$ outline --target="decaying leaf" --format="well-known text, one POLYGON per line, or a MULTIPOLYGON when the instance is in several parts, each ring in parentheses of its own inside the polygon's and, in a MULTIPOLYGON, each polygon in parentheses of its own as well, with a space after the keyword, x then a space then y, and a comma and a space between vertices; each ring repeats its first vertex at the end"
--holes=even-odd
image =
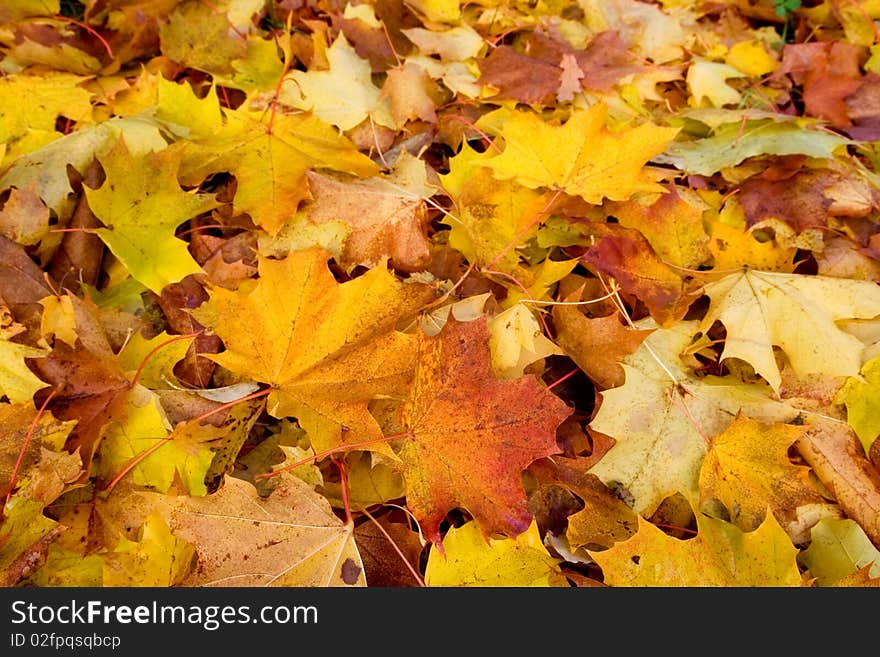
POLYGON ((366 582, 352 527, 341 522, 332 512, 328 503, 297 478, 281 475, 283 480, 266 499, 260 498, 251 484, 229 476, 216 493, 202 498, 141 495, 141 503, 155 507, 175 537, 193 545, 198 562, 181 582, 180 586, 215 586, 252 587, 275 586, 365 586, 366 582))

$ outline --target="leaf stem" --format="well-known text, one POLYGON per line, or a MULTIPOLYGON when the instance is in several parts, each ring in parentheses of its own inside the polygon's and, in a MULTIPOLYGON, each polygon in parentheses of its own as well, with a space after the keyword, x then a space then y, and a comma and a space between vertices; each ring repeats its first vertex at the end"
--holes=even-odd
POLYGON ((331 455, 342 452, 358 449, 369 446, 389 442, 387 441, 405 437, 413 437, 412 432, 405 432, 380 438, 345 444, 319 452, 294 463, 274 471, 258 474, 254 478, 259 480, 273 477, 282 473, 313 462, 331 455))
POLYGON ((15 485, 17 479, 17 475, 28 447, 35 431, 37 424, 51 401, 62 388, 54 388, 42 403, 30 425, 22 445, 20 449, 12 471, 8 486, 8 490, 0 510, 0 520, 4 515, 5 509, 11 498, 15 485))
POLYGON ((344 511, 345 513, 346 525, 353 526, 353 520, 351 510, 350 492, 348 483, 347 470, 345 464, 341 459, 334 455, 331 460, 338 470, 340 477, 340 488, 344 511))
POLYGON ((85 23, 67 16, 62 15, 58 15, 54 16, 55 19, 71 23, 92 34, 102 45, 111 59, 115 57, 114 53, 110 45, 103 36, 94 29, 85 23))
POLYGON ((542 209, 536 214, 534 219, 525 227, 515 235, 513 239, 485 266, 488 268, 492 268, 512 249, 518 244, 522 237, 526 235, 530 230, 540 223, 545 215, 548 214, 553 205, 562 193, 562 189, 557 189, 542 209))
POLYGON ((400 548, 384 528, 369 512, 366 508, 361 511, 379 530, 388 541, 396 553, 412 575, 420 587, 425 587, 426 585, 423 579, 405 556, 400 548))
POLYGON ((563 376, 547 386, 547 390, 549 390, 568 379, 576 374, 581 371, 580 368, 575 368, 563 376))
POLYGON ((145 367, 150 358, 163 348, 168 345, 181 340, 194 338, 204 331, 200 330, 192 333, 175 336, 161 343, 148 352, 141 362, 138 368, 128 386, 130 389, 135 386, 145 367))
MULTIPOLYGON (((142 461, 161 447, 175 438, 173 432, 168 436, 158 441, 158 442, 131 458, 128 463, 124 466, 102 490, 107 496, 119 482, 123 478, 135 467, 142 461)), ((222 404, 207 412, 189 421, 200 421, 227 408, 235 405, 241 402, 264 396, 271 392, 273 388, 267 388, 236 400, 222 404)))

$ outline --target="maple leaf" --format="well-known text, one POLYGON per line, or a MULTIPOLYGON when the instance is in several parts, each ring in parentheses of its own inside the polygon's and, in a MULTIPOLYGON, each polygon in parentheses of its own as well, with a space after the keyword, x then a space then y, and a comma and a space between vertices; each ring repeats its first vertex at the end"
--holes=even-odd
MULTIPOLYGON (((34 426, 26 451, 22 452, 26 437, 36 416, 36 410, 32 404, 20 403, 0 404, 0 497, 5 497, 10 491, 9 487, 18 462, 18 473, 17 482, 19 486, 27 482, 28 473, 37 466, 43 455, 42 450, 48 448, 57 452, 63 449, 66 438, 73 426, 73 422, 61 422, 54 418, 51 413, 44 413, 34 426)), ((48 498, 47 503, 55 498, 48 498)))
POLYGON ((713 267, 722 275, 731 270, 747 268, 758 270, 791 273, 795 268, 794 260, 798 249, 793 246, 780 244, 775 238, 762 241, 755 232, 747 227, 747 222, 742 205, 735 198, 727 201, 717 214, 712 210, 707 213, 708 233, 710 237, 707 247, 712 256, 713 267))
POLYGON ((810 482, 809 467, 792 465, 788 457, 788 450, 804 431, 803 427, 758 422, 740 414, 726 430, 715 437, 702 465, 699 484, 701 497, 704 503, 713 498, 722 501, 728 512, 730 521, 744 531, 752 531, 762 522, 768 509, 781 521, 793 520, 793 511, 803 504, 821 504, 822 498, 810 482))
POLYGON ((85 81, 84 77, 56 71, 49 71, 38 75, 11 75, 0 80, 0 143, 7 144, 6 162, 45 145, 62 135, 54 129, 59 116, 63 116, 78 122, 87 122, 91 116, 91 94, 79 84, 85 81))
POLYGON ((694 282, 684 279, 678 272, 674 271, 659 259, 644 236, 639 231, 612 224, 603 224, 598 227, 596 239, 581 257, 582 261, 591 265, 598 272, 612 276, 624 291, 643 301, 654 319, 662 326, 667 327, 683 318, 691 305, 701 294, 694 282))
POLYGON ((376 124, 392 128, 396 128, 389 101, 371 81, 371 68, 369 62, 359 57, 344 35, 340 34, 326 52, 329 71, 293 71, 287 76, 294 83, 283 85, 280 99, 293 107, 312 111, 319 119, 344 131, 353 128, 369 117, 376 124))
POLYGON ((441 61, 450 62, 461 62, 476 57, 485 46, 485 42, 479 33, 470 25, 462 24, 447 29, 437 30, 431 30, 419 27, 405 29, 401 31, 409 41, 416 45, 420 53, 426 56, 437 55, 441 61))
POLYGON ((703 225, 703 215, 708 206, 689 190, 682 188, 672 188, 648 205, 638 200, 619 202, 606 202, 603 206, 611 216, 616 217, 621 225, 641 232, 659 258, 665 262, 679 267, 694 269, 706 263, 710 256, 707 246, 709 238, 703 225))
POLYGON ((803 97, 807 114, 829 120, 834 127, 845 128, 851 125, 845 102, 845 98, 858 90, 862 83, 860 68, 866 54, 864 47, 842 41, 786 44, 782 53, 783 57, 780 72, 789 74, 799 84, 803 84, 803 97))
POLYGON ((0 188, 16 187, 20 189, 28 188, 35 181, 40 197, 50 209, 66 217, 65 205, 72 190, 66 167, 69 164, 79 171, 85 171, 95 155, 111 147, 123 137, 132 157, 138 157, 150 151, 160 151, 168 145, 162 137, 155 121, 141 117, 114 118, 94 126, 85 128, 55 140, 43 147, 15 159, 0 177, 0 188))
POLYGON ((445 536, 443 554, 435 546, 430 550, 425 575, 425 585, 434 587, 467 586, 518 587, 567 587, 568 583, 559 568, 558 561, 552 557, 542 543, 537 524, 533 521, 526 530, 514 538, 491 538, 487 541, 477 523, 471 522, 449 530, 445 536))
POLYGON ((247 50, 247 45, 241 33, 234 30, 228 13, 198 2, 185 1, 178 4, 159 28, 160 47, 165 55, 171 59, 184 65, 211 73, 229 74, 233 72, 231 61, 245 57, 247 50))
POLYGON ((77 420, 65 446, 70 452, 79 448, 84 467, 88 468, 105 424, 123 415, 132 384, 121 368, 94 313, 94 308, 77 299, 74 306, 82 306, 77 316, 77 328, 78 340, 73 348, 62 341, 56 341, 50 353, 33 361, 33 367, 38 375, 54 392, 52 399, 48 401, 49 389, 43 389, 36 394, 35 403, 46 403, 55 417, 61 420, 77 420))
POLYGON ((359 265, 373 267, 386 259, 400 271, 418 271, 426 265, 430 257, 427 227, 429 220, 424 200, 389 180, 374 177, 363 181, 342 181, 309 171, 307 175, 314 200, 302 209, 308 221, 320 225, 337 222, 350 226, 351 230, 344 240, 338 262, 348 271, 359 265))
POLYGON ((24 246, 36 245, 45 237, 48 230, 50 214, 48 209, 40 199, 37 193, 36 182, 24 190, 12 189, 9 196, 0 213, 0 232, 11 240, 24 246))
POLYGON ((554 103, 562 82, 562 70, 557 63, 530 56, 519 52, 511 46, 502 45, 491 50, 489 56, 479 60, 480 76, 479 81, 500 90, 491 97, 496 100, 513 99, 519 102, 535 105, 550 105, 554 103))
POLYGON ((36 392, 47 385, 29 369, 26 363, 27 358, 42 358, 48 353, 46 350, 12 342, 2 337, 0 332, 0 394, 4 395, 13 403, 19 403, 31 400, 36 392))
POLYGON ((590 458, 569 458, 557 456, 537 461, 530 466, 528 472, 544 485, 568 490, 580 499, 582 507, 566 517, 565 536, 570 547, 576 549, 587 546, 595 548, 599 546, 609 548, 615 543, 625 540, 633 535, 637 528, 637 514, 622 500, 610 490, 594 475, 587 472, 592 463, 602 456, 594 452, 590 458))
POLYGON ((431 123, 436 123, 437 119, 435 102, 434 98, 438 96, 437 90, 428 73, 422 68, 413 62, 405 62, 402 67, 397 67, 389 70, 381 91, 381 95, 388 99, 390 113, 396 125, 403 126, 410 120, 419 120, 431 123))
POLYGON ((742 183, 738 197, 746 214, 748 225, 752 226, 766 219, 779 219, 789 224, 798 232, 814 228, 827 229, 830 217, 847 216, 863 216, 871 211, 876 201, 877 193, 866 180, 829 169, 822 168, 777 172, 770 170, 749 178, 742 183))
POLYGON ((13 586, 44 558, 52 541, 63 531, 63 527, 43 514, 44 502, 14 496, 5 504, 3 517, 0 523, 0 542, 3 546, 0 556, 0 581, 5 586, 13 586))
POLYGON ((611 487, 622 485, 633 500, 633 509, 646 516, 654 512, 665 498, 679 492, 695 502, 699 486, 699 474, 710 440, 728 427, 740 411, 752 418, 775 422, 792 420, 797 414, 796 410, 770 398, 770 387, 754 384, 747 384, 733 377, 694 377, 680 355, 692 341, 698 325, 696 321, 682 321, 667 329, 659 329, 654 322, 636 322, 636 329, 655 328, 635 353, 624 358, 625 384, 602 392, 602 403, 590 426, 593 430, 614 438, 617 442, 590 471, 611 487))
POLYGON ((174 536, 189 543, 195 548, 199 564, 178 585, 194 587, 227 586, 243 587, 264 586, 289 587, 294 586, 366 586, 362 564, 353 535, 353 527, 342 523, 332 512, 327 501, 294 476, 280 475, 283 479, 267 498, 260 498, 251 484, 228 476, 218 492, 200 499, 186 496, 167 497, 143 492, 137 496, 139 503, 156 509, 166 520, 174 536))
POLYGON ((519 474, 532 460, 558 452, 554 431, 571 412, 567 405, 544 388, 531 376, 510 380, 498 380, 492 370, 488 345, 487 318, 460 323, 451 317, 436 337, 420 336, 418 364, 410 396, 401 410, 402 424, 411 437, 404 441, 398 453, 402 461, 407 488, 407 501, 427 538, 438 546, 441 542, 439 526, 446 513, 460 505, 470 512, 486 536, 496 531, 514 536, 526 530, 531 520, 519 474))
POLYGON ((553 306, 554 325, 557 331, 556 342, 587 376, 602 388, 612 388, 623 384, 625 375, 621 362, 625 356, 634 352, 645 338, 650 334, 650 330, 635 330, 625 327, 616 314, 591 319, 587 318, 579 309, 569 306, 553 306))
POLYGON ((752 157, 763 155, 794 155, 801 154, 817 158, 833 158, 835 150, 849 143, 847 139, 834 133, 809 128, 814 123, 807 119, 783 120, 753 120, 725 123, 715 128, 713 136, 691 141, 675 141, 654 158, 654 162, 670 164, 684 172, 709 176, 726 168, 735 166, 752 157))
POLYGON ((560 355, 564 353, 560 348, 542 333, 541 327, 532 313, 521 304, 517 304, 493 317, 488 324, 491 355, 493 370, 499 379, 514 379, 524 375, 524 369, 534 362, 552 355, 560 355))
POLYGON ((754 532, 744 533, 734 525, 697 514, 698 535, 694 538, 686 541, 673 538, 651 523, 639 517, 639 531, 635 536, 604 551, 589 551, 590 555, 602 568, 605 583, 611 586, 772 587, 799 587, 804 585, 796 563, 797 549, 770 513, 754 532))
POLYGON ((421 537, 405 523, 393 522, 384 517, 376 518, 378 524, 369 522, 356 526, 354 534, 364 567, 366 579, 370 587, 416 587, 422 582, 413 575, 418 573, 422 549, 421 537), (405 563, 397 553, 388 550, 389 538, 401 551, 405 558, 405 563))
POLYGON ((695 19, 687 5, 680 5, 672 9, 668 9, 634 0, 604 0, 598 3, 589 3, 590 20, 597 22, 600 29, 618 29, 624 42, 630 44, 639 55, 659 65, 681 58, 683 48, 687 46, 693 36, 688 29, 695 19))
POLYGON ((534 236, 537 228, 535 221, 547 204, 547 196, 517 184, 513 181, 496 181, 487 165, 489 155, 477 152, 465 144, 458 154, 450 159, 449 172, 439 177, 442 184, 456 204, 456 210, 445 217, 443 222, 450 226, 449 244, 467 257, 468 261, 481 265, 492 263, 501 270, 519 274, 518 267, 519 255, 510 245, 525 242, 534 236))
POLYGON ((177 83, 167 80, 161 76, 157 77, 155 116, 176 134, 193 139, 199 139, 209 137, 222 127, 223 119, 218 98, 216 85, 212 85, 203 97, 197 96, 192 86, 186 83, 177 83))
POLYGON ((183 359, 194 338, 182 338, 178 335, 173 343, 168 344, 172 337, 163 332, 149 339, 145 338, 142 333, 135 333, 125 344, 122 350, 117 354, 120 365, 124 371, 139 372, 138 380, 143 386, 153 389, 167 387, 166 381, 174 381, 173 369, 176 364, 183 359))
POLYGON ((748 39, 736 43, 725 53, 725 63, 732 66, 750 77, 761 77, 778 69, 780 65, 778 61, 778 54, 764 42, 758 39, 748 39))
POLYGON ((125 63, 150 53, 159 47, 159 27, 176 6, 181 4, 181 0, 126 0, 122 2, 86 3, 83 17, 85 22, 96 28, 102 27, 111 28, 101 30, 106 41, 114 54, 113 59, 102 69, 102 73, 109 75, 116 72, 125 63))
POLYGON ((34 407, 21 404, 2 404, 0 408, 0 491, 4 498, 0 515, 0 582, 7 586, 13 586, 36 569, 45 558, 51 543, 65 530, 64 526, 43 514, 44 508, 55 500, 66 490, 67 486, 82 474, 82 461, 77 453, 69 454, 61 449, 72 423, 59 422, 48 413, 38 419, 34 407), (30 441, 23 451, 26 434, 30 434, 30 441))
POLYGON ((401 27, 415 23, 413 16, 402 2, 383 2, 355 5, 347 3, 341 15, 337 13, 331 16, 333 25, 338 26, 353 45, 358 55, 369 60, 374 71, 388 70, 400 63, 401 58, 411 53, 412 45, 403 34, 401 27))
POLYGON ((277 234, 285 221, 292 217, 300 201, 308 197, 305 173, 314 168, 324 168, 366 177, 378 174, 378 166, 356 150, 351 142, 321 120, 308 114, 293 116, 277 114, 271 126, 240 110, 236 113, 227 113, 227 126, 204 141, 188 142, 183 145, 180 178, 184 184, 196 185, 212 174, 227 172, 235 176, 237 184, 233 205, 236 212, 249 214, 253 221, 271 234, 277 234))
POLYGON ((275 417, 296 416, 318 451, 344 444, 381 438, 381 430, 366 408, 369 400, 381 395, 404 395, 412 375, 415 355, 415 337, 394 330, 399 319, 413 313, 435 296, 427 285, 401 283, 382 265, 353 280, 338 285, 327 267, 329 253, 315 248, 291 253, 282 261, 259 257, 260 276, 256 284, 234 291, 210 287, 210 301, 193 312, 194 316, 223 339, 226 351, 209 357, 231 371, 274 386, 268 400, 268 411, 275 417))
POLYGON ((177 172, 180 162, 180 152, 168 149, 133 160, 125 141, 122 137, 111 150, 99 158, 106 174, 106 182, 98 190, 84 189, 91 209, 105 226, 94 231, 138 281, 158 294, 165 286, 202 270, 187 252, 186 244, 175 236, 174 231, 180 224, 197 215, 217 207, 219 203, 208 195, 184 192, 177 181, 177 172))
POLYGON ((587 110, 575 110, 563 125, 554 125, 544 122, 533 112, 515 111, 505 122, 501 131, 504 141, 504 152, 487 159, 484 164, 493 170, 495 177, 501 180, 512 179, 529 188, 545 187, 580 196, 589 203, 599 203, 605 198, 612 200, 626 200, 638 192, 662 191, 657 185, 643 174, 642 169, 647 162, 663 151, 679 130, 675 128, 666 128, 646 123, 615 133, 606 128, 607 106, 600 103, 587 110))
POLYGON ((196 558, 196 550, 190 543, 174 535, 163 518, 157 511, 146 517, 138 532, 137 541, 121 538, 109 553, 101 555, 103 564, 101 585, 106 587, 121 586, 145 586, 166 587, 180 585, 191 570, 196 558))
POLYGON ((738 104, 741 99, 740 93, 726 83, 726 79, 745 77, 744 73, 733 67, 723 63, 699 60, 689 66, 686 80, 692 94, 688 102, 696 107, 700 107, 704 100, 708 99, 711 106, 718 107, 738 104))
POLYGON ((864 343, 837 327, 836 321, 851 318, 870 319, 880 314, 880 290, 874 282, 746 270, 705 285, 704 290, 711 300, 711 304, 701 323, 701 329, 705 331, 717 320, 728 330, 721 359, 736 357, 748 362, 775 390, 779 390, 781 378, 773 347, 778 346, 788 358, 795 372, 828 376, 854 376, 860 371, 864 343))

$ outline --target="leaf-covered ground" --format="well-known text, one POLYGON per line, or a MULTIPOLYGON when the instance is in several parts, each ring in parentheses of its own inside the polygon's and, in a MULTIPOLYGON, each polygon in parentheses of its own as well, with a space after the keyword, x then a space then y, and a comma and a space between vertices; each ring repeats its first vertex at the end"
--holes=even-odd
POLYGON ((363 0, 6 0, 0 6, 0 575, 4 586, 876 586, 880 578, 880 66, 880 2, 873 0, 536 0, 363 0))

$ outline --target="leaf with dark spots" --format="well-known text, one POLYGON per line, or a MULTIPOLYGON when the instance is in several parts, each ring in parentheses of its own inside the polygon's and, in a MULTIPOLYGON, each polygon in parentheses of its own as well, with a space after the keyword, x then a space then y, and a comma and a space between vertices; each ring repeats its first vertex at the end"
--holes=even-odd
POLYGON ((244 587, 267 586, 284 587, 307 586, 365 586, 361 561, 353 535, 353 527, 342 523, 333 513, 328 502, 300 480, 288 475, 280 475, 280 483, 267 498, 260 498, 251 483, 229 477, 216 493, 205 497, 169 496, 148 492, 134 492, 116 499, 114 509, 121 515, 147 514, 155 510, 162 514, 174 534, 195 546, 199 565, 180 585, 196 587, 223 586, 244 587))
POLYGON ((235 461, 265 405, 264 400, 260 399, 238 404, 228 411, 220 427, 226 434, 220 439, 210 445, 215 454, 213 459, 204 477, 204 482, 208 493, 214 493, 221 485, 227 473, 232 473, 235 461))

